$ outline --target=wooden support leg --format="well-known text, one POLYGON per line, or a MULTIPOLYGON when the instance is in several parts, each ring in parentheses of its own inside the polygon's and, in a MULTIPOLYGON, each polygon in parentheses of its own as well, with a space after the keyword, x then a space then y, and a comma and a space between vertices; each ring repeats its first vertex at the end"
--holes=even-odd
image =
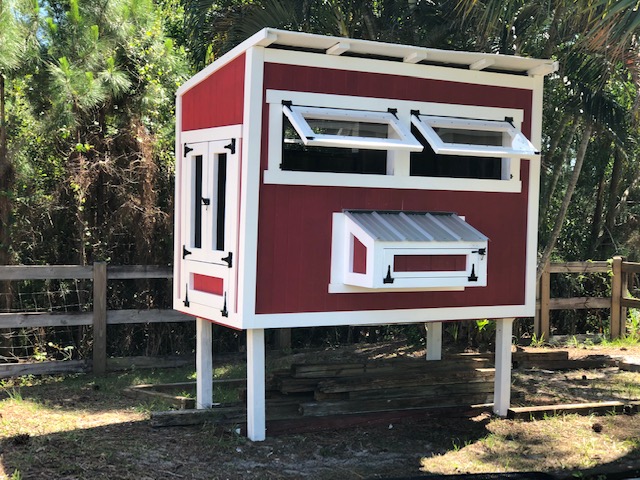
POLYGON ((211 408, 213 401, 213 378, 212 355, 212 324, 208 321, 197 317, 196 322, 196 377, 197 383, 196 408, 201 409, 211 408))
POLYGON ((493 412, 500 416, 506 416, 510 405, 511 369, 511 349, 513 318, 496 319, 495 370, 494 399, 493 412))
POLYGON ((442 356, 442 322, 431 322, 426 324, 427 330, 426 353, 426 361, 441 360, 442 356))
POLYGON ((266 437, 266 416, 265 393, 265 352, 264 329, 248 329, 246 333, 247 335, 247 435, 250 440, 255 441, 263 441, 266 437))

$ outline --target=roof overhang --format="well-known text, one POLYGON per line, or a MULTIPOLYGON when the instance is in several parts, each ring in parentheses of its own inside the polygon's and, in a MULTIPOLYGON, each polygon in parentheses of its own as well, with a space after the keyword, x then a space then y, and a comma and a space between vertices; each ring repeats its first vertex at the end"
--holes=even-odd
MULTIPOLYGON (((264 28, 234 48, 214 63, 224 63, 236 57, 252 47, 257 46, 272 48, 283 48, 324 54, 334 56, 350 56, 363 58, 382 59, 412 64, 434 65, 478 71, 485 70, 509 74, 533 76, 546 76, 558 70, 558 62, 550 60, 530 58, 510 55, 435 49, 365 40, 288 31, 269 28, 264 28)), ((185 83, 178 91, 178 95, 183 94, 202 79, 210 74, 210 66, 185 83)))

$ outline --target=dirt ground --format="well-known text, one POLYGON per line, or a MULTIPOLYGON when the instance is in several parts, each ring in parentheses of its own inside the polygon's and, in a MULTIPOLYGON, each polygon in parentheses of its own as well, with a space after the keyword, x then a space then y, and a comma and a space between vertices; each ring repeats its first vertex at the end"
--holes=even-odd
MULTIPOLYGON (((640 415, 558 416, 529 422, 500 419, 481 409, 470 415, 453 412, 422 412, 412 417, 341 429, 272 436, 263 442, 252 443, 236 433, 236 428, 219 429, 212 425, 184 427, 152 428, 148 422, 150 411, 159 407, 122 395, 123 388, 131 384, 177 381, 176 375, 188 378, 194 370, 173 371, 169 379, 166 372, 114 374, 105 379, 82 374, 70 377, 27 378, 4 383, 0 403, 0 479, 139 479, 326 479, 397 478, 436 474, 536 471, 552 472, 556 478, 630 478, 612 476, 610 472, 633 472, 640 469, 640 415)), ((535 369, 514 371, 513 390, 516 404, 537 404, 549 401, 572 401, 640 400, 640 374, 611 368, 592 370, 575 370, 556 372, 535 369)), ((388 345, 359 347, 314 353, 314 363, 326 356, 334 359, 355 354, 368 356, 396 354, 417 355, 421 354, 388 345)), ((570 349, 571 358, 599 355, 640 359, 640 347, 592 349, 570 349)), ((297 362, 303 354, 295 354, 297 362)))

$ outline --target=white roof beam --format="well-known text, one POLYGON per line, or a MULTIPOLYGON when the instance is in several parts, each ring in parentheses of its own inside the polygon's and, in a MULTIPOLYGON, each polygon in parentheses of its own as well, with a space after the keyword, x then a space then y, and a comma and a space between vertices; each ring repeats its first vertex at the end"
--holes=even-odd
POLYGON ((427 59, 427 54, 424 52, 412 52, 404 57, 403 61, 404 63, 408 63, 415 64, 427 59))
POLYGON ((326 54, 331 55, 340 55, 347 51, 351 48, 351 45, 347 42, 339 42, 334 45, 326 50, 326 54))
POLYGON ((483 58, 469 65, 469 69, 472 70, 478 71, 483 70, 495 64, 495 59, 483 58))
POLYGON ((547 75, 553 73, 557 71, 559 67, 557 60, 555 62, 547 64, 543 64, 530 69, 526 72, 529 76, 542 75, 547 75))

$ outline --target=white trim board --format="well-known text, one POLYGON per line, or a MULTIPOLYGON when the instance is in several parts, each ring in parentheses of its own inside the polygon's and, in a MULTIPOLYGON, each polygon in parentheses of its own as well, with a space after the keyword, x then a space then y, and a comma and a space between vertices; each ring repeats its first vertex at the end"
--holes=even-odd
POLYGON ((421 309, 407 309, 359 311, 287 313, 265 314, 257 314, 244 319, 242 328, 283 328, 329 326, 354 325, 384 325, 422 323, 444 321, 453 321, 472 320, 483 318, 493 319, 500 318, 532 317, 535 312, 535 304, 530 305, 457 307, 444 307, 421 309))

